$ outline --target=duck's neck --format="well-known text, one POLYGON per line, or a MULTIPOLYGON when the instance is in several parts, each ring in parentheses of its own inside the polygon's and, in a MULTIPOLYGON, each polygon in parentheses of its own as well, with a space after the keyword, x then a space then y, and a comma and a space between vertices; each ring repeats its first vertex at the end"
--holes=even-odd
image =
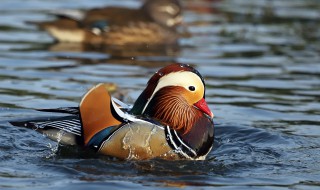
POLYGON ((148 105, 143 114, 149 116, 158 120, 167 125, 171 128, 177 131, 181 134, 185 134, 189 132, 196 122, 196 118, 200 116, 200 111, 193 107, 188 104, 184 98, 182 98, 181 93, 176 87, 167 87, 158 91, 152 98, 148 105))

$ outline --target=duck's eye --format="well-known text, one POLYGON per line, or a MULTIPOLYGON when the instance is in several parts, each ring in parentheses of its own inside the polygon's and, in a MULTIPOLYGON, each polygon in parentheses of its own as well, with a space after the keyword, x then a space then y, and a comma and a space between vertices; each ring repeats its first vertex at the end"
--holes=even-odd
POLYGON ((195 91, 195 87, 193 86, 189 86, 189 90, 191 91, 195 91))

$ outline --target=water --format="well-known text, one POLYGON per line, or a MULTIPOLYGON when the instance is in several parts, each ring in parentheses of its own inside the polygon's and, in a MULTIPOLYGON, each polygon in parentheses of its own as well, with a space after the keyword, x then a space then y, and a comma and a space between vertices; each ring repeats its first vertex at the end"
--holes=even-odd
POLYGON ((48 13, 53 10, 66 8, 85 9, 107 5, 123 5, 136 8, 140 2, 135 0, 117 1, 103 1, 67 0, 63 1, 15 0, 2 0, 0 8, 0 99, 0 189, 50 189, 62 187, 70 189, 105 189, 109 188, 138 189, 212 189, 315 189, 319 189, 320 183, 320 102, 320 2, 315 0, 268 0, 250 1, 246 0, 184 1, 186 9, 184 16, 187 28, 192 34, 192 38, 184 38, 179 41, 180 47, 170 47, 155 51, 117 50, 91 51, 80 46, 55 44, 48 34, 25 22, 53 19, 48 13), (214 148, 205 161, 119 161, 68 147, 59 146, 54 142, 32 130, 11 126, 6 120, 39 116, 32 108, 46 108, 62 106, 76 106, 87 89, 100 82, 116 83, 118 89, 114 95, 129 103, 133 103, 143 88, 149 77, 159 68, 174 61, 187 63, 196 67, 205 77, 207 84, 207 102, 215 114, 216 132, 216 139, 214 148))

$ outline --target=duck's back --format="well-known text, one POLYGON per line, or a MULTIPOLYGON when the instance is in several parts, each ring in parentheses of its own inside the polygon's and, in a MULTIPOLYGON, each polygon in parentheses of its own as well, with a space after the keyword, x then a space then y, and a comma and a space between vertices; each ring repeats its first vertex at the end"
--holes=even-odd
POLYGON ((104 21, 108 22, 109 25, 116 25, 121 26, 125 25, 126 26, 131 22, 139 22, 137 21, 144 22, 150 22, 152 21, 150 17, 143 11, 140 9, 133 9, 121 7, 107 7, 103 8, 97 9, 92 9, 88 11, 87 12, 84 19, 83 18, 82 24, 86 26, 91 25, 100 20, 100 21, 104 21))

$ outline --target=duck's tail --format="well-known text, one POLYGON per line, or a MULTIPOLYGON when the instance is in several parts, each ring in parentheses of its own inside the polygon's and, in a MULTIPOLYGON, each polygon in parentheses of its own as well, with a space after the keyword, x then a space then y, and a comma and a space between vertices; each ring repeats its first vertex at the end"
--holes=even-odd
POLYGON ((85 33, 84 31, 79 29, 79 22, 76 18, 66 15, 58 14, 60 15, 55 15, 59 18, 57 20, 49 21, 37 22, 39 21, 27 21, 28 24, 36 25, 38 27, 43 30, 47 31, 51 36, 55 38, 56 41, 63 42, 72 42, 79 43, 83 42, 85 37, 85 33))
MULTIPOLYGON (((62 144, 71 145, 82 145, 83 143, 80 118, 78 114, 71 114, 69 112, 67 116, 59 116, 51 117, 53 116, 37 118, 30 120, 10 121, 11 124, 15 126, 31 128, 49 137, 49 138, 62 144)), ((68 108, 60 108, 56 109, 44 110, 41 111, 51 112, 68 113, 64 110, 70 109, 68 108)), ((71 109, 75 111, 76 108, 70 108, 71 109)))

